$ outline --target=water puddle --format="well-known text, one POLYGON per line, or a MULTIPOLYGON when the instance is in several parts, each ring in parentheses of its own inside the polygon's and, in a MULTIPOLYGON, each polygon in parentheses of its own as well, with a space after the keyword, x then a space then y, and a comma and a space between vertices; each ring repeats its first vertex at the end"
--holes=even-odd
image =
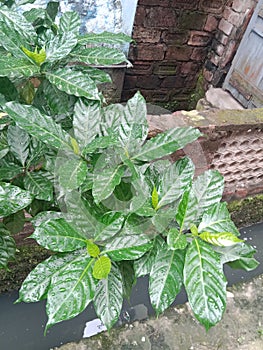
MULTIPOLYGON (((12 293, 0 295, 0 350, 48 350, 71 341, 78 341, 82 338, 89 337, 105 330, 105 327, 97 317, 92 304, 85 311, 75 318, 66 322, 62 322, 54 326, 48 331, 46 336, 43 335, 44 327, 47 320, 45 312, 45 301, 37 303, 29 304, 24 303, 13 305, 18 296, 17 291, 12 293)), ((130 302, 124 301, 122 312, 117 325, 120 325, 138 320, 139 321, 147 318, 154 313, 151 306, 147 290, 148 284, 148 278, 140 278, 133 289, 130 302)), ((256 259, 261 263, 254 271, 248 272, 240 270, 234 270, 226 266, 225 272, 230 285, 249 280, 258 275, 263 274, 263 223, 245 228, 241 230, 241 237, 257 249, 256 259)), ((186 299, 186 295, 183 290, 177 297, 173 305, 185 303, 186 299)))

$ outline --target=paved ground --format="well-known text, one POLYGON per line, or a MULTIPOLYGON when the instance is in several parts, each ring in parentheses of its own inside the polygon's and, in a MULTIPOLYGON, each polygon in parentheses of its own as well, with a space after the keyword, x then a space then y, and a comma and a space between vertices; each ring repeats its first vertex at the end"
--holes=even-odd
POLYGON ((165 314, 157 319, 153 318, 146 321, 134 323, 125 327, 112 330, 110 334, 104 333, 90 338, 84 339, 78 343, 70 343, 55 349, 64 350, 174 350, 263 350, 263 275, 262 275, 249 282, 237 285, 229 288, 227 309, 221 322, 207 332, 197 322, 192 316, 188 304, 169 309, 165 314))

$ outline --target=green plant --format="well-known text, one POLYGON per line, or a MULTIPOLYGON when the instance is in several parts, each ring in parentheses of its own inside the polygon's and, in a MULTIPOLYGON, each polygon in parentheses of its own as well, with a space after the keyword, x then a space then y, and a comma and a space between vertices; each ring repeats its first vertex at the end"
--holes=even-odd
MULTIPOLYGON (((72 318, 84 310, 89 303, 93 301, 97 315, 109 330, 119 317, 124 297, 128 298, 136 279, 149 274, 149 291, 151 302, 158 315, 169 307, 184 284, 190 304, 197 319, 208 329, 221 319, 226 305, 226 280, 223 273, 223 264, 228 263, 235 268, 254 269, 258 263, 253 257, 255 250, 238 238, 239 233, 231 219, 225 204, 220 202, 223 191, 223 177, 216 171, 210 170, 194 179, 194 166, 191 160, 185 157, 172 164, 163 158, 197 139, 201 135, 199 131, 191 127, 171 129, 148 140, 148 125, 146 117, 146 104, 139 92, 124 106, 120 104, 103 106, 98 92, 92 94, 86 85, 89 95, 79 96, 77 86, 72 90, 68 88, 73 69, 78 77, 77 67, 63 68, 67 89, 62 94, 57 79, 48 80, 54 68, 47 72, 44 68, 71 62, 73 50, 79 51, 79 42, 77 47, 58 56, 55 62, 48 62, 48 55, 40 66, 32 61, 27 63, 40 70, 35 74, 41 82, 30 105, 19 99, 7 102, 8 94, 4 95, 1 140, 1 153, 0 216, 4 217, 1 233, 1 244, 0 258, 4 267, 15 249, 8 227, 12 232, 21 230, 25 210, 31 215, 35 230, 31 237, 44 247, 54 252, 52 256, 38 265, 26 278, 20 290, 18 302, 34 302, 47 298, 46 310, 48 317, 46 329, 58 322, 72 318), (45 83, 57 92, 50 95, 56 103, 46 103, 47 95, 45 83)), ((4 50, 5 59, 18 59, 10 49, 11 57, 4 50)), ((10 81, 13 91, 17 91, 17 82, 10 81)))

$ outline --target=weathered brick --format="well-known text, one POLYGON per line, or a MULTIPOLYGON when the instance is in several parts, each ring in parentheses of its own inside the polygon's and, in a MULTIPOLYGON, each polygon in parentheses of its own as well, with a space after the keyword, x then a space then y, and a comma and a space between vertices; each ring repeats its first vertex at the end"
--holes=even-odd
POLYGON ((152 64, 151 62, 141 61, 135 61, 137 62, 133 63, 133 67, 126 70, 126 75, 150 75, 152 72, 153 71, 152 64))
POLYGON ((213 78, 213 73, 206 69, 203 70, 203 75, 206 81, 211 82, 213 78))
POLYGON ((157 7, 152 7, 147 11, 144 23, 145 28, 146 27, 159 27, 166 28, 175 27, 177 24, 177 17, 175 11, 169 8, 157 7))
POLYGON ((180 46, 187 43, 188 39, 189 39, 189 35, 188 31, 179 31, 172 29, 168 30, 163 30, 162 34, 161 39, 164 43, 168 45, 171 44, 180 46))
POLYGON ((215 49, 214 47, 216 53, 218 54, 216 55, 222 56, 225 50, 225 46, 221 44, 217 43, 216 42, 215 49))
POLYGON ((220 56, 218 56, 218 55, 214 53, 214 55, 213 53, 210 59, 213 64, 217 66, 219 65, 220 60, 220 56))
POLYGON ((160 86, 161 81, 159 77, 154 75, 149 75, 151 76, 142 76, 138 77, 137 82, 137 88, 142 89, 140 88, 146 89, 150 89, 155 90, 153 89, 158 89, 160 86))
POLYGON ((203 13, 202 12, 198 12, 184 11, 179 18, 178 28, 181 29, 187 29, 198 30, 202 30, 205 24, 207 16, 203 13))
POLYGON ((209 33, 201 31, 191 31, 190 38, 188 42, 188 45, 197 46, 208 46, 211 41, 211 36, 209 33))
MULTIPOLYGON (((171 0, 170 3, 170 7, 180 9, 187 9, 196 10, 198 6, 198 1, 194 0, 171 0)), ((159 3, 161 2, 160 0, 159 3)))
POLYGON ((247 8, 247 1, 241 0, 234 0, 233 3, 232 7, 234 11, 239 12, 244 12, 247 8))
POLYGON ((243 21, 243 16, 229 8, 226 8, 224 11, 223 16, 227 21, 237 27, 241 25, 243 21))
POLYGON ((179 89, 185 86, 185 78, 177 75, 175 76, 171 76, 164 78, 162 83, 161 86, 163 88, 174 88, 179 89))
POLYGON ((152 91, 151 98, 152 101, 155 102, 164 102, 169 101, 169 94, 167 90, 165 89, 161 90, 160 88, 158 91, 152 91))
POLYGON ((226 45, 229 40, 229 37, 220 31, 218 32, 217 32, 215 37, 218 41, 224 45, 226 45))
POLYGON ((193 60, 199 62, 197 61, 202 61, 207 57, 207 53, 208 49, 207 47, 197 47, 195 48, 194 48, 190 58, 193 60))
POLYGON ((225 67, 232 59, 236 51, 236 42, 234 41, 230 41, 226 48, 225 47, 224 56, 222 60, 221 59, 220 65, 221 67, 225 67))
POLYGON ((136 76, 132 76, 126 75, 124 81, 124 83, 123 88, 127 90, 130 89, 134 89, 136 88, 137 78, 136 76))
POLYGON ((210 13, 214 13, 218 14, 222 13, 224 6, 225 0, 201 0, 199 6, 200 10, 210 13))
POLYGON ((179 71, 181 75, 189 75, 191 73, 197 73, 199 69, 199 65, 195 62, 191 62, 193 61, 189 62, 183 62, 178 70, 179 71))
POLYGON ((233 28, 233 24, 230 23, 223 18, 222 18, 220 22, 219 23, 219 27, 218 27, 221 31, 227 35, 231 35, 230 34, 233 28))
POLYGON ((193 48, 188 46, 168 46, 167 51, 165 57, 166 60, 186 61, 190 60, 191 55, 193 51, 193 48))
POLYGON ((205 31, 211 32, 215 31, 218 25, 218 18, 217 18, 214 16, 209 14, 207 17, 207 18, 204 28, 205 31))
MULTIPOLYGON (((134 48, 132 56, 134 61, 135 60, 156 61, 165 59, 164 58, 164 45, 160 44, 153 45, 147 44, 138 43, 138 45, 134 48)), ((130 58, 130 53, 129 56, 130 58)))
POLYGON ((133 30, 133 34, 132 35, 133 39, 137 42, 152 43, 156 43, 160 41, 161 33, 162 33, 161 30, 150 28, 145 28, 137 26, 135 26, 133 30))
POLYGON ((145 8, 141 6, 137 6, 137 7, 134 20, 134 25, 141 26, 143 26, 145 20, 146 14, 146 10, 145 8))
POLYGON ((175 75, 177 72, 177 64, 170 61, 165 63, 163 61, 162 63, 155 66, 153 70, 154 74, 155 74, 161 77, 162 76, 166 76, 175 75))

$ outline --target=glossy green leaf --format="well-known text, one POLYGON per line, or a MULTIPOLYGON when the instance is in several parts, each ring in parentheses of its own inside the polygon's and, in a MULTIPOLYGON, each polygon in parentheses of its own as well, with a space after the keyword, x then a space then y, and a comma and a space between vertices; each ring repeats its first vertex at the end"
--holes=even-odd
POLYGON ((95 235, 94 236, 94 240, 102 242, 108 240, 114 237, 121 229, 123 225, 124 220, 124 216, 119 213, 110 213, 106 214, 101 218, 99 222, 97 222, 95 235))
POLYGON ((212 233, 208 232, 202 232, 199 236, 202 240, 211 244, 215 246, 231 246, 241 242, 243 242, 243 240, 241 240, 235 235, 229 232, 212 233))
POLYGON ((50 285, 51 277, 65 267, 69 263, 75 259, 79 257, 79 252, 74 252, 61 255, 54 255, 45 260, 37 265, 28 275, 24 281, 19 291, 19 297, 16 302, 36 302, 41 300, 47 297, 47 292, 50 285))
POLYGON ((133 266, 133 261, 122 261, 118 264, 121 274, 122 274, 123 286, 123 298, 129 300, 131 293, 132 289, 136 282, 135 272, 133 266))
POLYGON ((175 218, 176 208, 172 206, 168 207, 166 207, 159 209, 151 219, 152 222, 154 226, 158 233, 162 233, 166 232, 167 228, 169 228, 170 224, 174 221, 175 218))
POLYGON ((7 162, 7 161, 3 159, 1 160, 0 161, 0 180, 9 180, 21 173, 23 172, 23 167, 11 162, 7 162))
POLYGON ((104 66, 118 64, 123 63, 128 61, 124 53, 118 50, 113 48, 104 47, 100 47, 78 48, 74 50, 70 53, 70 55, 73 61, 76 61, 92 65, 104 66))
POLYGON ((89 153, 93 153, 99 149, 103 149, 114 146, 118 146, 119 144, 119 142, 117 136, 113 135, 109 136, 103 136, 95 138, 94 140, 87 144, 87 146, 83 148, 82 154, 85 155, 89 153))
POLYGON ((122 165, 118 165, 114 167, 105 167, 102 171, 102 172, 95 175, 93 185, 92 192, 95 202, 99 203, 111 195, 117 185, 119 184, 124 173, 124 168, 122 165))
POLYGON ((158 189, 160 197, 159 199, 158 208, 165 206, 174 202, 180 198, 184 191, 188 189, 191 184, 192 179, 194 175, 194 166, 192 162, 189 158, 182 158, 176 162, 171 165, 163 174, 161 179, 161 183, 158 189))
POLYGON ((170 250, 165 244, 156 254, 150 274, 149 287, 149 292, 151 303, 157 314, 162 313, 165 309, 169 307, 174 300, 176 296, 180 291, 182 286, 183 276, 184 258, 185 252, 181 250, 170 250))
POLYGON ((1 140, 0 138, 0 159, 2 159, 9 151, 9 147, 7 143, 7 140, 1 140))
POLYGON ((21 210, 4 218, 3 219, 3 223, 7 229, 11 234, 16 234, 22 231, 24 227, 25 219, 25 215, 24 210, 21 210))
POLYGON ((63 13, 60 19, 59 26, 59 33, 66 33, 64 34, 71 33, 77 35, 79 34, 79 30, 81 23, 80 17, 78 13, 74 11, 69 11, 71 12, 67 12, 63 13))
POLYGON ((45 15, 46 13, 44 9, 42 8, 32 8, 28 11, 23 12, 23 16, 25 17, 27 21, 33 24, 33 23, 39 19, 45 19, 45 15))
POLYGON ((8 183, 5 183, 1 182, 0 185, 0 217, 4 217, 17 212, 18 211, 25 208, 26 207, 32 202, 33 198, 33 196, 27 191, 21 189, 20 187, 14 186, 8 183))
POLYGON ((197 206, 197 199, 194 194, 192 190, 188 190, 190 191, 185 191, 182 197, 177 210, 176 216, 176 220, 180 227, 180 232, 182 232, 185 230, 190 229, 191 224, 195 222, 197 218, 197 211, 198 213, 197 206))
POLYGON ((127 35, 122 33, 118 33, 106 32, 105 31, 101 33, 89 33, 79 36, 78 42, 80 45, 93 44, 95 44, 94 45, 103 43, 106 44, 110 44, 114 45, 119 44, 123 44, 128 43, 132 41, 131 37, 127 35))
POLYGON ((216 324, 220 321, 224 312, 226 304, 226 286, 227 282, 223 273, 222 266, 219 255, 206 243, 194 238, 186 253, 184 269, 184 283, 188 297, 189 302, 195 316, 199 321, 207 330, 216 324))
POLYGON ((105 279, 109 275, 111 268, 111 260, 106 256, 100 256, 96 261, 93 267, 93 277, 97 279, 105 279))
POLYGON ((35 93, 35 88, 31 81, 27 80, 22 86, 21 85, 18 89, 21 101, 22 101, 26 104, 32 104, 32 103, 34 99, 35 93))
POLYGON ((176 228, 173 228, 169 230, 167 238, 167 242, 169 249, 176 250, 176 249, 180 249, 181 250, 186 248, 188 243, 187 242, 186 236, 178 231, 176 228))
POLYGON ((197 217, 201 219, 203 212, 216 203, 220 202, 223 193, 224 187, 224 179, 222 175, 216 170, 208 170, 196 178, 193 183, 193 191, 198 201, 198 213, 197 217))
POLYGON ((63 213, 55 211, 42 211, 39 213, 31 219, 31 222, 35 228, 48 221, 51 219, 63 218, 63 213))
POLYGON ((96 279, 93 278, 92 273, 92 267, 93 259, 84 254, 81 254, 52 276, 50 286, 48 291, 46 309, 48 317, 48 321, 46 326, 46 330, 54 324, 74 317, 83 311, 93 299, 96 287, 96 279))
POLYGON ((85 97, 91 100, 100 100, 99 92, 93 80, 88 76, 79 71, 75 71, 64 68, 58 69, 60 70, 46 72, 46 76, 50 83, 55 85, 58 89, 67 93, 73 95, 80 97, 85 97))
POLYGON ((11 79, 17 78, 28 77, 32 76, 40 71, 38 67, 27 60, 26 59, 22 59, 10 56, 6 56, 8 57, 1 57, 0 60, 0 76, 4 77, 5 76, 11 79))
POLYGON ((77 38, 73 33, 69 32, 68 32, 61 35, 59 35, 55 36, 52 40, 48 41, 45 48, 46 52, 46 60, 50 62, 54 62, 62 59, 68 55, 76 45, 77 43, 77 38))
POLYGON ((152 199, 151 197, 152 204, 152 206, 155 210, 158 206, 158 201, 159 203, 158 198, 158 193, 156 187, 154 186, 152 193, 152 199))
POLYGON ((20 127, 39 140, 47 144, 52 147, 58 148, 62 148, 71 149, 69 135, 62 129, 60 125, 56 124, 51 117, 43 114, 37 109, 31 106, 25 105, 20 104, 15 102, 10 102, 6 104, 6 110, 9 115, 20 127))
POLYGON ((30 237, 36 240, 39 244, 48 249, 59 252, 67 252, 76 250, 81 248, 86 247, 87 241, 85 237, 84 237, 71 226, 66 220, 62 218, 56 219, 51 219, 45 222, 43 222, 36 228, 34 232, 30 237))
POLYGON ((74 135, 77 140, 82 148, 91 142, 96 136, 100 134, 101 112, 100 104, 96 101, 88 102, 84 99, 79 99, 75 105, 73 119, 74 135))
POLYGON ((259 263, 254 257, 254 255, 256 251, 253 247, 244 243, 240 243, 232 246, 224 247, 216 247, 216 251, 221 255, 221 262, 222 264, 227 263, 231 268, 238 269, 243 269, 247 271, 250 271, 256 268, 259 264, 259 263))
POLYGON ((59 184, 62 188, 70 190, 77 189, 84 181, 86 177, 87 171, 87 165, 85 161, 80 158, 73 158, 71 155, 71 159, 65 159, 65 163, 61 165, 57 171, 57 173, 59 184))
POLYGON ((20 163, 24 166, 28 157, 29 153, 29 150, 30 138, 27 132, 22 129, 16 125, 9 125, 8 130, 7 137, 10 150, 15 156, 20 163))
POLYGON ((35 40, 36 36, 36 34, 33 27, 31 23, 29 23, 26 19, 21 13, 2 7, 0 9, 0 15, 1 27, 4 22, 7 26, 8 26, 10 31, 15 30, 16 32, 21 34, 30 43, 35 40))
POLYGON ((47 174, 44 172, 27 172, 27 173, 24 179, 24 185, 26 190, 33 194, 36 199, 48 201, 52 201, 53 199, 53 186, 52 182, 48 179, 47 174))
POLYGON ((163 250, 165 246, 165 242, 163 238, 159 236, 157 236, 154 241, 153 244, 152 248, 145 254, 140 258, 134 261, 134 266, 135 276, 138 278, 149 274, 151 271, 157 252, 163 250))
POLYGON ((20 33, 15 31, 14 28, 10 27, 7 23, 3 22, 1 22, 0 41, 0 46, 4 47, 7 51, 17 58, 22 59, 26 59, 27 56, 24 53, 21 48, 24 44, 25 39, 20 33))
POLYGON ((229 232, 237 236, 239 236, 239 232, 234 223, 231 219, 226 203, 217 203, 219 204, 215 204, 208 209, 204 214, 198 228, 198 232, 200 233, 205 232, 216 233, 225 232, 229 232))
POLYGON ((89 77, 97 84, 95 85, 106 83, 111 83, 112 81, 111 76, 103 70, 98 68, 91 67, 91 66, 75 64, 74 69, 77 70, 81 71, 85 74, 89 75, 89 77))
POLYGON ((124 231, 121 235, 113 238, 110 242, 105 245, 105 251, 110 258, 115 261, 128 260, 132 260, 140 258, 143 255, 152 248, 152 243, 145 234, 129 234, 124 231))
POLYGON ((14 240, 10 235, 8 231, 1 227, 0 228, 0 269, 3 268, 7 268, 7 265, 10 260, 14 260, 16 249, 16 244, 14 240))
POLYGON ((109 274, 106 279, 101 279, 97 285, 96 290, 93 301, 96 313, 108 330, 114 325, 118 319, 121 311, 123 299, 123 285, 121 272, 116 264, 112 264, 111 270, 109 274))

